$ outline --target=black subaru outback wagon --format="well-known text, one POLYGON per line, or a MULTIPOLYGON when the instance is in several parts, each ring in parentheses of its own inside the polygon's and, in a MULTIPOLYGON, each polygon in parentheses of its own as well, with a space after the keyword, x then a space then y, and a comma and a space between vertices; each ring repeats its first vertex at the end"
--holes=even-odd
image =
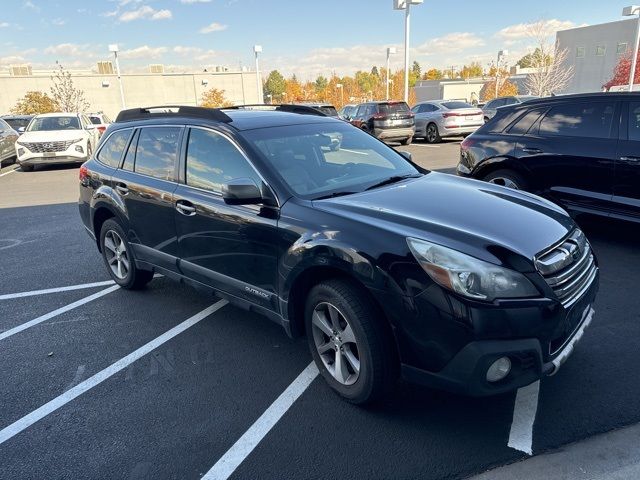
POLYGON ((530 194, 472 180, 427 171, 412 163, 409 155, 399 153, 354 126, 302 107, 282 106, 274 110, 173 108, 123 110, 105 134, 95 155, 80 170, 80 215, 89 234, 95 238, 111 277, 124 288, 142 288, 156 272, 212 291, 236 304, 261 313, 283 326, 290 336, 306 334, 312 356, 331 388, 353 403, 373 401, 392 388, 398 376, 435 387, 475 395, 495 394, 518 388, 555 372, 567 358, 593 318, 592 304, 598 287, 598 266, 587 239, 562 208, 530 194), (335 136, 342 138, 338 149, 332 148, 335 136))

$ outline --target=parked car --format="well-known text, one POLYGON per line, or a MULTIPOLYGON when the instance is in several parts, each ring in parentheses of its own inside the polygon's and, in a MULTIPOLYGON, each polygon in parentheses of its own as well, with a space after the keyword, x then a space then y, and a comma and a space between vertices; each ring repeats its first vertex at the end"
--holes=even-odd
POLYGON ((15 157, 15 153, 14 144, 18 138, 18 134, 7 122, 0 118, 0 168, 2 163, 15 157))
POLYGON ((96 128, 100 136, 104 133, 109 124, 112 123, 111 119, 107 115, 103 113, 89 113, 88 117, 92 124, 96 125, 96 128))
POLYGON ((99 137, 98 131, 85 114, 71 113, 49 113, 35 116, 29 124, 25 132, 15 143, 15 150, 18 162, 24 171, 31 171, 36 165, 70 163, 81 163, 88 159, 97 146, 99 137))
POLYGON ((398 141, 404 145, 409 145, 412 141, 415 131, 415 122, 414 115, 410 110, 407 104, 402 101, 380 101, 376 102, 368 102, 359 105, 354 115, 350 118, 350 123, 384 141, 398 141))
POLYGON ((559 96, 541 99, 498 110, 498 115, 461 144, 461 155, 457 170, 459 175, 471 177, 510 187, 529 191, 543 196, 574 212, 584 212, 636 221, 640 221, 640 93, 598 93, 590 94, 559 96))
POLYGON ((517 95, 515 96, 499 97, 488 102, 482 106, 483 113, 485 122, 486 122, 495 116, 497 109, 504 106, 512 105, 526 102, 527 101, 539 98, 540 97, 529 95, 517 95))
POLYGON ((323 377, 336 392, 353 403, 366 403, 392 390, 397 376, 443 389, 475 395, 489 395, 513 390, 558 371, 593 318, 592 304, 598 287, 598 266, 587 240, 564 210, 542 198, 502 187, 424 170, 399 153, 348 123, 327 117, 271 111, 177 107, 170 113, 163 109, 123 110, 102 140, 96 154, 81 167, 79 213, 87 232, 95 239, 111 278, 124 289, 142 289, 156 272, 214 292, 234 304, 261 313, 282 326, 292 337, 306 333, 310 351, 323 377), (330 135, 343 135, 342 149, 330 151, 330 135))
POLYGON ((357 105, 350 104, 346 104, 339 112, 339 116, 344 120, 349 121, 354 114, 357 110, 357 105))
POLYGON ((33 117, 33 115, 7 115, 0 117, 0 118, 7 123, 20 135, 24 132, 29 123, 33 117))
POLYGON ((423 137, 430 143, 439 143, 442 138, 454 136, 466 136, 474 132, 484 123, 482 111, 468 103, 461 101, 442 100, 438 101, 421 102, 413 107, 412 111, 415 115, 415 137, 423 137))
POLYGON ((299 103, 294 103, 291 105, 299 105, 308 107, 313 108, 317 110, 326 116, 337 118, 339 118, 338 112, 336 108, 332 104, 328 103, 324 103, 320 102, 321 103, 311 102, 303 102, 299 103))

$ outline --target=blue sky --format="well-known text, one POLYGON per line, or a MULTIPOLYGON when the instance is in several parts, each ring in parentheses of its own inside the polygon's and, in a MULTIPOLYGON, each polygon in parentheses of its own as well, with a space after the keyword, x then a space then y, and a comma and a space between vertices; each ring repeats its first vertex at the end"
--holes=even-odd
MULTIPOLYGON (((286 74, 296 73, 303 79, 315 78, 318 74, 351 74, 358 69, 370 69, 373 64, 384 65, 386 46, 403 46, 403 12, 392 10, 392 0, 137 0, 0 0, 0 69, 15 63, 30 63, 36 68, 51 68, 57 60, 70 68, 88 68, 109 57, 107 44, 120 43, 122 71, 144 71, 149 63, 160 63, 176 71, 198 69, 211 65, 253 66, 252 45, 262 44, 261 70, 278 69, 286 74)), ((549 23, 551 31, 586 24, 602 23, 621 19, 620 13, 629 0, 538 0, 531 2, 496 0, 425 0, 423 4, 412 8, 411 58, 420 61, 422 68, 460 66, 475 60, 487 65, 500 48, 509 48, 513 63, 531 47, 522 25, 542 18, 549 23)), ((402 56, 401 47, 392 59, 392 67, 401 68, 402 56)))

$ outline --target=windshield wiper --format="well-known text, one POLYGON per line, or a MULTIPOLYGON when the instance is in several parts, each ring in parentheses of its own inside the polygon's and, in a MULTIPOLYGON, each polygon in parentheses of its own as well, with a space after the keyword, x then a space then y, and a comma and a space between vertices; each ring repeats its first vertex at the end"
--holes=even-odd
POLYGON ((321 196, 312 199, 315 200, 319 200, 333 198, 353 194, 358 192, 350 191, 338 191, 332 193, 321 196))
POLYGON ((404 175, 398 175, 392 176, 380 182, 370 186, 364 190, 370 190, 390 184, 395 183, 402 180, 410 178, 416 178, 422 175, 419 174, 408 174, 404 175))

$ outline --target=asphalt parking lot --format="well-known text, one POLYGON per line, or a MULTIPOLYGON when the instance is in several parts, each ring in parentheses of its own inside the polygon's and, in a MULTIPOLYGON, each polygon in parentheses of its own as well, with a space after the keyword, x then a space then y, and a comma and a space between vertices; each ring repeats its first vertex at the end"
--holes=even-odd
MULTIPOLYGON (((276 324, 162 277, 155 279, 144 292, 122 291, 111 284, 96 247, 83 230, 77 211, 77 167, 53 167, 30 173, 6 170, 0 173, 0 293, 0 478, 116 478, 139 479, 176 478, 289 479, 293 478, 414 479, 463 478, 526 457, 528 447, 535 455, 599 433, 640 422, 640 369, 640 299, 634 289, 640 280, 638 243, 639 227, 592 217, 578 218, 600 260, 601 282, 594 320, 571 358, 556 375, 515 393, 477 400, 400 383, 395 395, 382 405, 365 409, 342 402, 316 375, 304 339, 290 340, 276 324)), ((457 160, 458 140, 431 147, 419 141, 408 147, 418 164, 451 173, 457 160)))

